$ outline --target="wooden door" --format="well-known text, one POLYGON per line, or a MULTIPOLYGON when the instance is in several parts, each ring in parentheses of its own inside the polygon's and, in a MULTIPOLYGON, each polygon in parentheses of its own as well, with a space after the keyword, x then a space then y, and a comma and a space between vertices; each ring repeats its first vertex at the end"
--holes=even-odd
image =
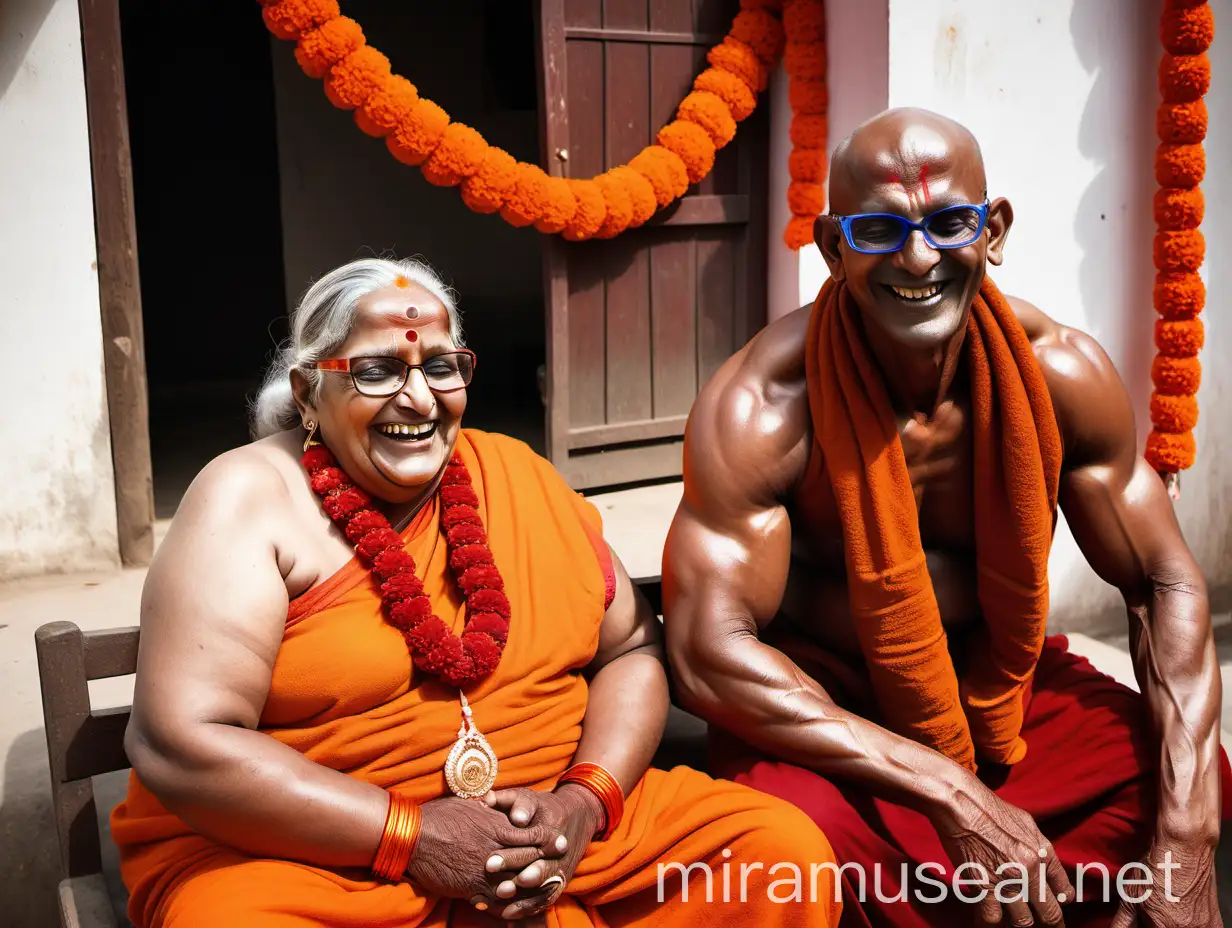
MULTIPOLYGON (((544 253, 547 314, 547 442, 549 457, 576 489, 605 486, 680 475, 685 420, 698 391, 715 370, 765 322, 765 297, 768 121, 764 105, 740 126, 735 140, 719 152, 712 174, 644 226, 607 241, 570 243, 557 236, 546 237, 544 253)), ((722 39, 739 7, 738 0, 537 0, 544 169, 557 176, 590 177, 632 159, 670 121, 697 74, 706 67, 705 53, 722 39)))

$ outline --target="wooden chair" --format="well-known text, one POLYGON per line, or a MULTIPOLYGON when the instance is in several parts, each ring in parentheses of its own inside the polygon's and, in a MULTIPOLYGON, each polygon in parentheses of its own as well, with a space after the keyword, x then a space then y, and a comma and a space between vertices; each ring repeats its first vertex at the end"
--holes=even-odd
POLYGON ((92 711, 87 681, 135 673, 140 629, 133 627, 84 632, 72 622, 60 621, 41 626, 35 635, 61 870, 58 894, 62 928, 120 928, 121 916, 113 908, 103 874, 101 848, 92 777, 130 767, 122 744, 130 713, 130 706, 92 711))
MULTIPOLYGON (((85 632, 72 622, 62 621, 40 626, 35 635, 51 777, 52 796, 62 868, 58 892, 62 928, 119 928, 127 922, 113 907, 104 876, 97 813, 91 777, 130 767, 122 742, 132 707, 91 710, 88 681, 131 674, 136 671, 139 636, 138 626, 85 632)), ((659 576, 634 579, 658 612, 661 600, 659 576)))

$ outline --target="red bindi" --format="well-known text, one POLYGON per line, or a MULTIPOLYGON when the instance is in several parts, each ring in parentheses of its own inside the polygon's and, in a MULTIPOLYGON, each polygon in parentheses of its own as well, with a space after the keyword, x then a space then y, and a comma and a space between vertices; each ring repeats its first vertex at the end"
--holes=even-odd
POLYGON ((408 330, 406 333, 406 337, 409 342, 416 342, 418 339, 418 333, 413 330, 408 330))

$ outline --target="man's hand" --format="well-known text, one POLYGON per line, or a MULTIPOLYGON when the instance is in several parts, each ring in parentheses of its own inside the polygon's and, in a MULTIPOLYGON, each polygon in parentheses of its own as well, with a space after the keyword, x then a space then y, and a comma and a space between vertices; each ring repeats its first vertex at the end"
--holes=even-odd
POLYGON ((1005 802, 972 776, 963 782, 955 799, 930 816, 945 848, 956 868, 973 864, 956 875, 973 886, 982 878, 986 892, 980 904, 980 921, 990 925, 1010 924, 1016 927, 1035 925, 1060 926, 1064 924, 1060 903, 1074 899, 1075 891, 1052 847, 1029 814, 1005 802))
POLYGON ((509 848, 517 848, 528 860, 559 858, 565 847, 563 833, 539 823, 524 827, 513 824, 506 815, 482 802, 446 797, 425 803, 421 808, 422 822, 419 840, 407 871, 408 878, 429 893, 448 898, 467 900, 483 910, 495 908, 497 904, 485 863, 497 853, 506 854, 509 848))
POLYGON ((1123 895, 1137 900, 1132 902, 1122 897, 1119 908, 1111 924, 1111 928, 1195 928, 1199 927, 1222 928, 1223 924, 1219 910, 1216 887, 1213 849, 1205 843, 1198 846, 1166 845, 1156 842, 1141 861, 1145 868, 1126 876, 1133 881, 1151 879, 1150 886, 1127 886, 1123 895))
POLYGON ((506 814, 513 827, 543 828, 547 834, 564 834, 563 853, 545 860, 536 847, 520 847, 493 854, 485 864, 497 899, 511 900, 498 915, 508 920, 537 916, 551 906, 563 892, 602 821, 603 809, 598 799, 586 788, 566 783, 551 793, 522 788, 497 791, 487 795, 484 800, 490 807, 506 814))

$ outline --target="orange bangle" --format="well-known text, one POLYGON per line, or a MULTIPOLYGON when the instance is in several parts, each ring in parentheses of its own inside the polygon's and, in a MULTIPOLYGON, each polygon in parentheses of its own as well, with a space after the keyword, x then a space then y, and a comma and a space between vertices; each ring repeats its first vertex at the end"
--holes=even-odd
POLYGON ((419 837, 422 818, 420 807, 407 799, 391 792, 388 812, 383 835, 372 866, 372 871, 378 878, 392 882, 401 880, 413 855, 419 837))
POLYGON ((618 783, 611 773, 602 766, 592 763, 579 763, 568 768, 558 781, 558 786, 567 783, 575 783, 588 789, 599 799, 604 808, 606 821, 597 838, 602 840, 610 836, 622 819, 624 807, 624 795, 618 783))

